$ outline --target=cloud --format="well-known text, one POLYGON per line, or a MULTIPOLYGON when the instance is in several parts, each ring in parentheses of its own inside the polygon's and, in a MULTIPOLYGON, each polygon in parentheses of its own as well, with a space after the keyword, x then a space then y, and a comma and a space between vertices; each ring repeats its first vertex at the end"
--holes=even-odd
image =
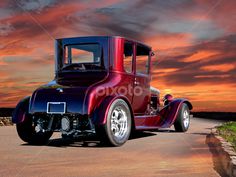
POLYGON ((167 85, 182 85, 189 86, 201 84, 227 84, 234 83, 236 80, 235 74, 236 62, 236 55, 234 51, 236 50, 235 45, 233 45, 236 38, 236 35, 231 35, 225 37, 216 39, 203 43, 181 48, 171 49, 173 55, 165 55, 165 53, 161 55, 159 61, 156 65, 154 61, 154 68, 156 72, 154 72, 154 79, 158 79, 167 85), (158 72, 158 69, 167 71, 173 68, 177 70, 174 72, 168 72, 162 73, 158 72), (180 54, 178 56, 175 52, 175 50, 179 50, 180 54))
POLYGON ((33 49, 28 46, 26 45, 28 44, 23 43, 21 40, 15 39, 16 40, 4 41, 5 43, 0 49, 0 57, 3 56, 8 56, 21 55, 25 55, 32 52, 33 49))
POLYGON ((45 84, 45 82, 29 82, 24 85, 27 87, 38 87, 45 84))
MULTIPOLYGON (((208 17, 214 24, 218 26, 218 28, 224 29, 224 33, 227 34, 232 34, 236 32, 236 27, 235 22, 236 18, 235 15, 235 11, 236 1, 232 0, 227 0, 229 1, 218 1, 218 5, 213 8, 215 9, 212 9, 212 12, 208 13, 208 17)), ((208 4, 208 6, 212 7, 212 5, 211 1, 206 2, 202 1, 196 1, 199 7, 203 7, 207 5, 205 4, 208 4)), ((217 1, 213 1, 213 3, 217 3, 217 1)))
MULTIPOLYGON (((10 17, 15 14, 14 13, 11 9, 1 7, 1 4, 0 6, 0 20, 2 20, 10 17)), ((4 6, 3 4, 2 6, 4 6)))
POLYGON ((191 46, 193 41, 192 35, 187 33, 167 33, 161 32, 163 33, 159 33, 152 35, 148 36, 144 38, 144 42, 151 46, 152 46, 153 50, 158 52, 156 53, 158 53, 168 49, 168 50, 174 48, 179 47, 177 48, 191 46))
POLYGON ((217 74, 213 75, 197 75, 193 77, 198 78, 211 78, 218 79, 222 79, 230 77, 230 75, 228 74, 217 74))
POLYGON ((190 56, 183 59, 182 61, 185 62, 193 62, 198 61, 211 57, 213 57, 219 54, 218 51, 213 51, 201 50, 199 51, 198 51, 190 56))
MULTIPOLYGON (((22 97, 31 93, 33 89, 45 82, 53 79, 54 71, 53 46, 55 38, 95 35, 117 35, 135 39, 144 42, 152 47, 156 54, 157 60, 153 62, 153 84, 165 92, 169 91, 174 93, 178 97, 187 97, 194 101, 197 107, 202 108, 201 103, 205 106, 208 105, 201 102, 215 99, 215 93, 222 95, 222 99, 229 101, 234 94, 236 77, 235 64, 236 38, 235 11, 234 9, 236 1, 232 0, 226 1, 198 1, 181 0, 177 1, 173 0, 142 0, 134 1, 116 0, 84 1, 70 0, 72 1, 40 0, 33 1, 27 0, 18 0, 18 5, 12 1, 0 1, 0 38, 1 42, 0 49, 0 74, 1 78, 0 91, 0 98, 7 105, 14 105, 22 97)), ((1 101, 0 106, 4 104, 1 101)), ((229 106, 228 102, 225 106, 229 106)))
POLYGON ((57 0, 33 0, 35 1, 27 0, 20 0, 19 2, 19 6, 25 10, 30 11, 38 11, 38 12, 43 10, 44 8, 52 6, 56 1, 57 0))
POLYGON ((1 23, 0 21, 0 36, 6 36, 14 30, 13 26, 9 23, 1 23))
POLYGON ((230 71, 234 69, 235 69, 236 63, 232 64, 228 63, 228 64, 211 65, 206 66, 202 66, 200 69, 208 71, 216 71, 225 72, 230 71))
POLYGON ((9 74, 7 72, 1 71, 0 72, 0 79, 3 80, 7 78, 8 76, 9 78, 9 74))

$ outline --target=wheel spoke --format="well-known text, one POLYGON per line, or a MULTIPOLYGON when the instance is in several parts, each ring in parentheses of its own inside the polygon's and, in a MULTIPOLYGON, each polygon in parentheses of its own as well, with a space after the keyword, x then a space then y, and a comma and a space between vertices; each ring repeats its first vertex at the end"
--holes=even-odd
POLYGON ((126 133, 128 128, 127 127, 128 123, 127 125, 127 115, 125 111, 124 111, 122 107, 118 107, 112 112, 111 123, 111 129, 114 135, 115 136, 120 139, 124 137, 126 133))
POLYGON ((188 127, 189 125, 189 121, 190 117, 188 112, 186 109, 183 114, 183 122, 185 127, 188 127))

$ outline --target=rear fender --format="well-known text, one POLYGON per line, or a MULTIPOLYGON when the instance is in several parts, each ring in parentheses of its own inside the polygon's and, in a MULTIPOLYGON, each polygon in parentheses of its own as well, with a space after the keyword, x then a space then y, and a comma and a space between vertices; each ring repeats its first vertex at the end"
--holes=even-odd
POLYGON ((162 123, 162 127, 170 127, 174 123, 177 118, 178 113, 183 103, 186 103, 188 106, 190 111, 193 107, 192 104, 186 99, 174 99, 174 100, 164 107, 160 112, 161 117, 163 121, 162 123))
POLYGON ((30 96, 29 96, 27 97, 26 97, 19 102, 13 112, 12 118, 12 122, 17 124, 23 122, 29 115, 29 108, 30 96))
POLYGON ((104 125, 106 123, 107 119, 107 115, 110 107, 114 100, 119 99, 123 99, 128 105, 131 113, 132 119, 132 125, 134 125, 133 122, 133 113, 132 108, 127 98, 123 96, 109 96, 105 98, 104 98, 102 102, 96 107, 91 116, 92 120, 92 122, 96 125, 104 125))

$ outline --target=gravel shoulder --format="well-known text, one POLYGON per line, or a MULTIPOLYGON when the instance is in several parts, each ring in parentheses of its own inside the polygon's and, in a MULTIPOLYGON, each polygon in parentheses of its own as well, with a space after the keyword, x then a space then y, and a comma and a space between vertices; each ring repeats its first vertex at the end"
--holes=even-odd
POLYGON ((0 117, 0 126, 9 126, 14 124, 11 122, 11 117, 0 117))

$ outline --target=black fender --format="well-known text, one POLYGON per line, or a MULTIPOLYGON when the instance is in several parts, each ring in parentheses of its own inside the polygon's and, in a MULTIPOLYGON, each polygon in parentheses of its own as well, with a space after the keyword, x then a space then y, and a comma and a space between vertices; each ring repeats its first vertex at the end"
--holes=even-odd
POLYGON ((160 124, 162 124, 162 127, 170 127, 175 121, 177 117, 179 111, 183 103, 186 103, 189 108, 189 110, 192 110, 193 107, 189 100, 185 99, 175 99, 172 101, 167 105, 160 111, 161 119, 164 121, 160 124))
POLYGON ((101 102, 95 109, 90 117, 91 117, 92 122, 96 125, 104 125, 106 123, 107 119, 107 114, 109 110, 110 106, 114 100, 118 99, 122 99, 126 102, 129 107, 131 113, 132 125, 133 127, 134 125, 134 116, 132 108, 130 103, 126 97, 124 96, 106 96, 101 102))
POLYGON ((24 98, 17 104, 17 105, 13 112, 12 117, 12 122, 17 124, 23 122, 29 115, 29 106, 30 98, 32 97, 28 96, 24 98))

